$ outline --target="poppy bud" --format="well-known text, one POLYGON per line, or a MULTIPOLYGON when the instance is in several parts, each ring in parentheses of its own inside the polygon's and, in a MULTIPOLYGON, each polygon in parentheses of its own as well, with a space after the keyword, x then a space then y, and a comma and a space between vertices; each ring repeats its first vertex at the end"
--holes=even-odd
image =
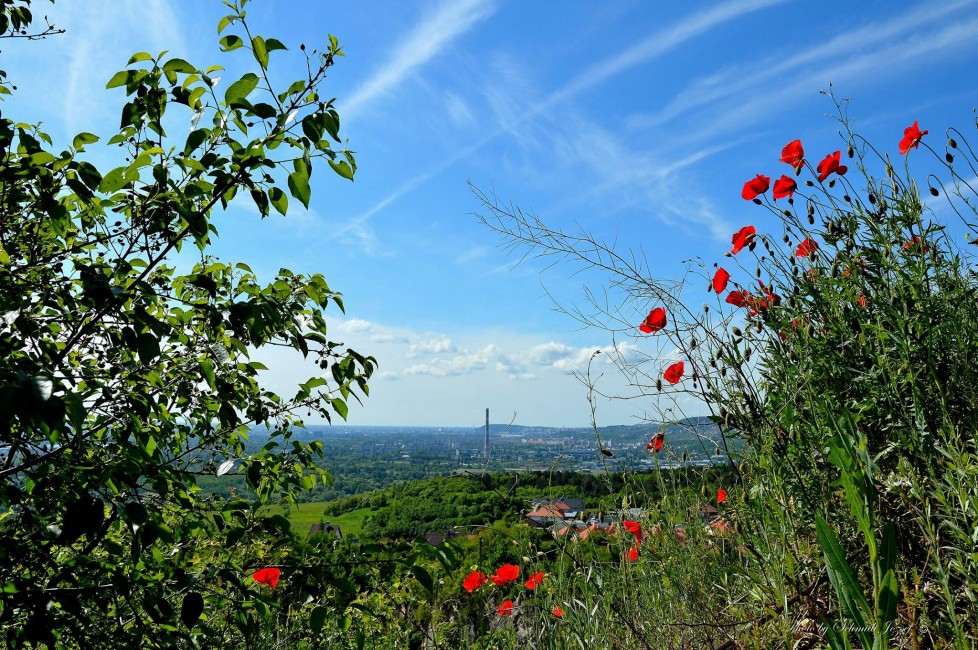
POLYGON ((936 188, 932 187, 930 187, 929 190, 932 195, 936 197, 939 196, 939 192, 936 188))
POLYGON ((789 210, 784 210, 783 213, 786 217, 790 217, 792 216, 792 212, 789 210))
POLYGON ((756 274, 759 279, 761 276, 762 271, 761 270, 759 266, 756 270, 756 274))
POLYGON ((708 313, 709 311, 709 307, 708 305, 704 305, 703 308, 704 313, 708 313))
POLYGON ((762 329, 762 323, 759 321, 758 321, 755 326, 756 331, 757 333, 761 333, 762 329))
POLYGON ((689 347, 690 351, 691 350, 695 349, 697 347, 698 343, 695 339, 691 339, 689 347))
POLYGON ((949 138, 948 142, 948 146, 951 148, 957 148, 957 144, 956 142, 953 138, 949 138))
POLYGON ((786 233, 783 237, 783 242, 787 244, 790 244, 790 239, 786 233))
POLYGON ((762 204, 762 201, 758 198, 754 198, 753 201, 755 204, 760 205, 762 204))
POLYGON ((854 157, 854 148, 850 145, 847 149, 847 155, 850 159, 854 157))
POLYGON ((810 225, 814 225, 815 221, 814 216, 811 214, 809 214, 808 219, 808 221, 810 225))
POLYGON ((876 201, 876 199, 875 195, 869 193, 868 197, 868 201, 871 205, 875 205, 876 201))
POLYGON ((945 157, 948 163, 953 163, 954 158, 952 154, 948 153, 947 153, 945 157))
POLYGON ((662 388, 662 382, 660 378, 656 383, 657 391, 661 392, 662 388))
POLYGON ((843 196, 844 201, 849 202, 852 200, 850 196, 846 194, 846 195, 843 196))
POLYGON ((742 336, 743 333, 738 326, 733 326, 731 332, 736 336, 742 336))
POLYGON ((829 188, 833 188, 835 184, 835 180, 834 178, 829 181, 828 186, 829 188))
POLYGON ((813 187, 814 185, 813 181, 809 180, 806 180, 806 185, 810 187, 813 187))

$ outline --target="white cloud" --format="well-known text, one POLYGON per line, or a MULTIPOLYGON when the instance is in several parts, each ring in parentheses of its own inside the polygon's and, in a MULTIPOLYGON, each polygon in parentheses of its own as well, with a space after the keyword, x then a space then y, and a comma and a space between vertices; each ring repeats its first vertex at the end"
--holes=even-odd
POLYGON ((411 71, 429 61, 477 23, 489 17, 495 10, 494 4, 486 0, 444 0, 403 39, 394 49, 386 63, 373 75, 362 84, 342 106, 344 116, 347 121, 362 107, 401 83, 411 71))
MULTIPOLYGON (((339 233, 352 232, 368 245, 373 241, 373 233, 368 227, 369 219, 456 162, 466 157, 501 135, 509 134, 526 146, 532 146, 534 142, 529 131, 522 127, 557 103, 562 102, 637 65, 645 63, 725 22, 786 0, 742 0, 728 3, 704 11, 655 33, 616 56, 591 66, 544 99, 528 106, 517 106, 516 98, 526 94, 510 88, 508 93, 494 86, 486 90, 486 95, 497 118, 497 128, 434 166, 426 172, 412 177, 372 207, 349 220, 339 233)), ((527 89, 527 83, 520 69, 510 61, 508 67, 509 73, 503 75, 502 81, 527 89)), ((708 210, 694 214, 716 234, 727 231, 726 224, 713 218, 712 212, 708 210)), ((598 165, 602 160, 592 152, 588 158, 598 165)), ((573 140, 583 146, 583 139, 577 131, 573 140)), ((497 62, 497 68, 507 69, 506 59, 497 62)), ((493 84, 501 82, 497 73, 493 84)))
POLYGON ((457 347, 449 338, 444 337, 425 340, 410 345, 407 352, 407 358, 415 358, 425 353, 432 354, 453 353, 457 351, 457 347))
POLYGON ((496 353, 496 345, 490 344, 480 350, 473 352, 466 352, 447 359, 432 359, 425 363, 411 365, 404 369, 402 375, 428 375, 441 377, 465 375, 485 368, 496 353))
POLYGON ((474 123, 475 119, 465 100, 455 93, 447 92, 446 95, 445 106, 447 113, 457 127, 468 126, 474 123))

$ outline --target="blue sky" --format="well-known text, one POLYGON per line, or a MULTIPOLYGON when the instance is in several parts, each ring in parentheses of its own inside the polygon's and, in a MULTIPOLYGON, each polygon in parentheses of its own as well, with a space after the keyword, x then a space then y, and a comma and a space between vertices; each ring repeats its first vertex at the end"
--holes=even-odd
MULTIPOLYGON (((571 373, 582 370, 595 349, 610 350, 609 333, 585 328, 553 307, 583 304, 583 284, 598 289, 602 278, 532 259, 519 264, 472 215, 481 208, 467 181, 566 230, 584 228, 624 249, 642 249, 656 278, 681 277, 686 259, 701 257, 710 264, 730 247, 730 234, 747 223, 774 228, 772 216, 739 197, 742 184, 757 173, 778 174, 781 146, 799 137, 813 160, 842 147, 830 102, 818 92, 832 84, 838 97, 850 97, 857 130, 894 155, 904 128, 917 119, 940 145, 945 126, 971 127, 978 98, 978 1, 817 3, 764 0, 717 2, 523 2, 512 0, 301 2, 257 0, 248 6, 252 31, 284 41, 291 51, 273 53, 273 68, 290 80, 302 74, 298 43, 314 47, 337 35, 348 56, 333 69, 323 93, 336 97, 345 136, 360 165, 355 182, 344 181, 321 166, 314 175, 311 209, 263 220, 238 200, 217 222, 222 234, 215 251, 224 259, 246 262, 267 278, 283 265, 299 272, 321 272, 345 297, 347 315, 332 314, 335 336, 381 362, 369 400, 349 415, 352 424, 478 425, 489 406, 495 421, 549 425, 587 425, 590 415, 586 389, 571 373)), ((225 64, 227 80, 249 69, 247 51, 224 55, 217 50, 216 22, 225 11, 217 0, 63 0, 35 5, 68 33, 39 43, 5 43, 1 59, 18 91, 3 107, 5 115, 43 123, 63 147, 78 130, 111 136, 123 101, 119 91, 104 91, 104 83, 137 51, 169 51, 198 65, 225 64)), ((698 415, 699 406, 680 397, 670 404, 642 400, 596 400, 599 424, 630 423, 670 405, 678 412, 698 415)), ((261 353, 270 366, 268 385, 283 392, 314 370, 292 359, 261 353)), ((629 394, 606 353, 593 366, 603 392, 629 394)), ((670 352, 630 333, 615 338, 625 356, 643 352, 668 358, 670 352)), ((92 159, 111 165, 113 150, 89 147, 92 159)), ((625 305, 638 324, 651 306, 625 305)))

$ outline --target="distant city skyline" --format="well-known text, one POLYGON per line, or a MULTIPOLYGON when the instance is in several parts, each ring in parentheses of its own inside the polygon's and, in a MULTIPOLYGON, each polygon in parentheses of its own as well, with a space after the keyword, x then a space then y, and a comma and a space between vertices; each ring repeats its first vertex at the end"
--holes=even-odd
MULTIPOLYGON (((937 149, 943 147, 943 128, 973 129, 978 92, 973 82, 978 56, 978 1, 844 4, 837 7, 787 0, 731 0, 724 2, 527 3, 514 0, 369 1, 344 4, 253 2, 247 11, 252 31, 281 40, 290 51, 271 53, 273 79, 286 82, 305 74, 300 42, 312 49, 334 34, 346 50, 324 86, 341 114, 341 136, 357 154, 358 172, 352 184, 317 166, 309 210, 294 201, 288 217, 260 220, 244 196, 214 220, 221 233, 214 252, 227 261, 245 261, 266 281, 282 266, 303 273, 322 272, 333 289, 343 292, 347 313, 328 313, 334 337, 380 362, 365 405, 350 405, 350 425, 481 426, 488 406, 494 422, 547 426, 587 426, 592 416, 587 387, 578 379, 591 361, 597 424, 634 424, 669 407, 677 418, 705 413, 703 405, 685 396, 609 401, 602 394, 634 395, 611 361, 615 348, 626 360, 645 353, 667 365, 677 350, 636 330, 653 304, 625 303, 622 318, 636 325, 614 334, 585 328, 553 306, 586 305, 584 285, 602 299, 600 275, 533 258, 520 263, 472 216, 482 208, 466 182, 536 214, 554 228, 589 231, 623 249, 642 250, 658 278, 680 278, 684 260, 700 257, 708 264, 721 259, 735 230, 752 223, 761 232, 776 226, 772 215, 740 197, 743 184, 760 172, 772 173, 783 145, 799 137, 814 160, 843 147, 832 104, 818 92, 832 85, 838 97, 851 97, 856 129, 895 160, 903 130, 917 119, 937 149)), ((140 3, 87 0, 34 7, 67 33, 37 42, 4 42, 2 66, 17 89, 3 104, 5 118, 39 120, 62 148, 81 130, 104 136, 86 155, 106 167, 119 151, 103 144, 117 127, 124 94, 104 84, 136 51, 168 51, 203 68, 219 62, 224 85, 254 67, 247 50, 221 55, 215 25, 225 11, 218 0, 146 0, 140 3)), ((272 390, 288 393, 317 368, 271 350, 254 355, 270 367, 263 379, 272 390)), ((172 105, 174 141, 183 141, 191 117, 172 105)), ((909 156, 912 171, 931 172, 923 148, 909 156)))

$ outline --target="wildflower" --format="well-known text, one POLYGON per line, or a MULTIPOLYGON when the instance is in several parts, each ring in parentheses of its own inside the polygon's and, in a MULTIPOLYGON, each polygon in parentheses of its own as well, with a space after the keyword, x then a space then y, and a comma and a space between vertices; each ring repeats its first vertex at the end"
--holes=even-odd
POLYGON ((922 244, 922 241, 919 235, 914 235, 911 239, 903 244, 903 248, 908 251, 914 248, 919 248, 925 253, 929 251, 929 247, 922 244))
POLYGON ((638 522, 631 520, 623 520, 622 524, 625 529, 636 537, 636 539, 640 541, 642 537, 642 531, 641 526, 638 522))
POLYGON ((726 303, 733 305, 736 307, 741 307, 748 303, 750 299, 750 295, 743 291, 737 290, 730 292, 725 300, 726 303))
POLYGON ((664 441, 664 433, 656 433, 646 445, 646 450, 650 450, 657 453, 661 451, 663 447, 664 441))
POLYGON ((531 590, 535 590, 542 582, 545 576, 544 572, 540 571, 531 575, 525 583, 526 587, 531 590))
POLYGON ((275 588, 280 578, 281 572, 278 568, 268 567, 256 571, 251 577, 257 582, 265 585, 273 589, 275 588))
POLYGON ((519 577, 520 569, 517 565, 510 564, 506 564, 499 567, 494 574, 489 579, 497 586, 501 586, 513 582, 519 577))
POLYGON ((911 148, 918 148, 921 138, 929 132, 927 130, 921 131, 918 126, 916 119, 912 126, 905 128, 904 135, 899 144, 899 151, 901 155, 907 154, 911 148))
POLYGON ((809 238, 807 238, 802 242, 800 243, 795 252, 796 257, 807 257, 817 250, 817 243, 809 238))
POLYGON ((782 175, 782 177, 775 181, 773 191, 773 198, 776 200, 780 198, 791 197, 797 188, 797 182, 792 178, 786 175, 782 175))
POLYGON ((465 578, 463 582, 463 588, 468 592, 472 592, 488 582, 488 580, 485 574, 478 571, 474 571, 465 578))
POLYGON ((848 170, 847 166, 840 165, 841 151, 837 151, 832 154, 828 155, 823 161, 818 164, 817 171, 819 174, 818 180, 822 182, 830 175, 834 172, 841 176, 845 174, 848 170))
POLYGON ((745 183, 742 192, 742 197, 746 200, 751 200, 755 198, 760 194, 766 193, 770 185, 770 178, 757 173, 755 178, 745 183))
POLYGON ((625 553, 625 559, 630 562, 634 562, 637 561, 638 555, 638 548, 639 547, 635 546, 625 553))
MULTIPOLYGON (((800 140, 795 140, 786 144, 783 149, 780 161, 788 164, 797 170, 800 169, 804 161, 804 151, 800 140)), ((777 192, 777 184, 774 191, 777 192)))
POLYGON ((676 384, 681 380, 684 370, 684 362, 680 361, 669 366, 666 370, 663 376, 664 379, 672 384, 676 384))
POLYGON ((725 290, 731 275, 724 268, 719 268, 716 272, 713 278, 712 283, 713 290, 717 293, 721 293, 725 290))
POLYGON ((497 609, 497 614, 501 616, 509 616, 513 612, 514 606, 512 600, 505 600, 497 609))
POLYGON ((551 613, 553 617, 562 618, 564 614, 564 613, 563 609, 562 609, 559 605, 554 607, 551 613))
POLYGON ((731 253, 736 254, 751 243, 756 235, 756 231, 754 226, 745 226, 733 235, 731 253))
POLYGON ((664 328, 667 324, 666 311, 661 306, 653 309, 639 327, 640 330, 645 333, 654 333, 664 328))
POLYGON ((727 492, 722 488, 718 488, 717 495, 716 499, 718 504, 725 502, 727 499, 727 492))
POLYGON ((858 303, 861 308, 865 308, 867 304, 867 301, 866 296, 862 293, 860 293, 858 297, 858 303))

